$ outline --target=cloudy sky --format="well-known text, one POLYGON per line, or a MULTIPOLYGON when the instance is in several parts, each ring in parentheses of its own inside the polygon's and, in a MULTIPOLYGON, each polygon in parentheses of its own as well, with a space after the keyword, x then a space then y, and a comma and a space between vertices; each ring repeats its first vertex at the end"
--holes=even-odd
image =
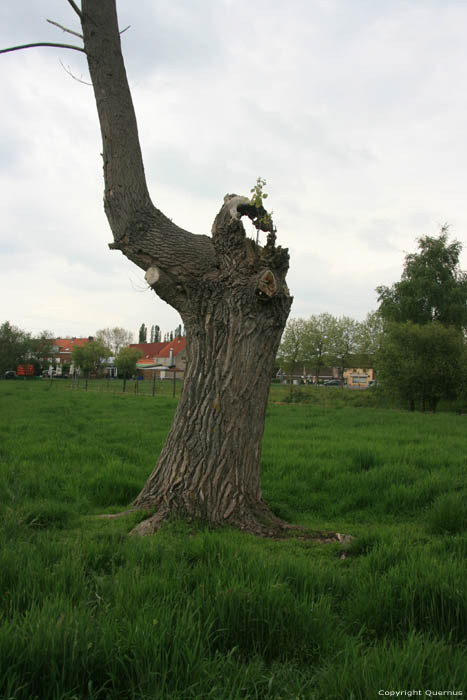
MULTIPOLYGON (((437 234, 442 223, 450 223, 452 236, 466 243, 467 121, 467 2, 460 0, 118 0, 120 27, 132 26, 121 38, 138 121, 152 201, 179 225, 196 233, 208 233, 226 192, 247 194, 259 175, 265 178, 281 244, 290 248, 289 286, 294 296, 292 317, 324 312, 361 319, 377 306, 375 286, 399 280, 405 253, 415 250, 417 236, 437 234)), ((141 270, 106 246, 112 238, 102 207, 103 190, 100 137, 92 90, 69 75, 89 81, 84 54, 44 47, 0 56, 2 99, 0 114, 0 255, 0 322, 7 320, 33 333, 47 328, 57 335, 90 335, 100 328, 118 325, 135 332, 142 322, 169 330, 179 324, 179 315, 147 289, 141 270)), ((75 41, 45 22, 48 18, 79 31, 74 12, 65 0, 2 0, 0 11, 0 46, 38 41, 75 41)), ((467 269, 467 252, 461 264, 467 269)))

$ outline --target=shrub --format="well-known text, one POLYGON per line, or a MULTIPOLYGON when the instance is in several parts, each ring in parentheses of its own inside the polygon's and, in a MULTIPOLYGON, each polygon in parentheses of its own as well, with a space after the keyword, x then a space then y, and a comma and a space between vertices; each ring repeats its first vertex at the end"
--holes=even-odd
POLYGON ((309 401, 310 397, 303 391, 299 387, 292 386, 289 393, 284 397, 284 402, 289 403, 305 403, 309 401))

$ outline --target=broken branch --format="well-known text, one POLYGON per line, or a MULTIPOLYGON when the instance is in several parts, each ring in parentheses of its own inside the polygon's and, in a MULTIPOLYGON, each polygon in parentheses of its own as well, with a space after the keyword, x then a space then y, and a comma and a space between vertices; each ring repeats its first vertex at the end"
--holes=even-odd
POLYGON ((60 64, 65 72, 71 77, 78 82, 83 84, 87 86, 92 86, 92 82, 88 82, 81 78, 79 78, 73 74, 70 68, 65 67, 65 66, 60 59, 60 64))
POLYGON ((82 39, 83 39, 83 35, 73 31, 67 28, 52 20, 48 19, 46 21, 51 24, 57 27, 63 31, 69 33, 82 39))

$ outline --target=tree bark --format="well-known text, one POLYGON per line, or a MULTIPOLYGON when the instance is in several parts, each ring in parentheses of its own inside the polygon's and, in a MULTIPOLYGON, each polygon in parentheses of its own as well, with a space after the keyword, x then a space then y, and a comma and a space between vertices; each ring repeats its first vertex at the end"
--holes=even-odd
POLYGON ((141 523, 134 531, 140 534, 152 533, 171 512, 218 524, 228 524, 262 534, 272 534, 286 526, 268 510, 262 498, 260 479, 260 454, 268 394, 276 353, 292 301, 285 282, 288 265, 288 251, 276 245, 275 231, 271 222, 244 197, 227 195, 214 223, 211 237, 195 235, 178 227, 153 205, 147 189, 135 116, 121 51, 115 0, 82 0, 81 18, 84 41, 102 133, 105 187, 104 206, 114 238, 111 248, 120 250, 132 261, 146 271, 146 279, 151 288, 182 315, 187 337, 187 363, 184 386, 168 437, 155 468, 135 502, 136 507, 156 510, 156 514, 141 523), (267 230, 267 244, 263 247, 247 237, 240 218, 248 215, 259 229, 267 230))
POLYGON ((270 531, 279 522, 271 517, 262 501, 259 462, 267 401, 274 360, 288 309, 288 300, 284 299, 266 303, 256 297, 253 289, 237 280, 237 284, 227 285, 223 281, 211 283, 200 292, 196 311, 192 309, 191 318, 183 317, 187 330, 187 363, 184 386, 167 440, 155 468, 135 502, 138 507, 155 507, 159 510, 150 521, 146 521, 135 530, 143 533, 155 528, 164 517, 173 512, 219 524, 229 524, 259 532, 270 531))

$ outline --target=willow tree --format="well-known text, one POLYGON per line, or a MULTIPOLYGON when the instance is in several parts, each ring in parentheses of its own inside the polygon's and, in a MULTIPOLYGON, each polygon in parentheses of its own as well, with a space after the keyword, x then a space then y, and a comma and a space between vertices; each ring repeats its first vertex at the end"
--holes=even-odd
POLYGON ((114 239, 109 248, 120 252, 144 271, 147 284, 182 316, 187 338, 187 360, 184 386, 168 436, 154 469, 134 502, 134 507, 156 511, 135 529, 142 534, 153 532, 171 512, 264 534, 276 532, 285 525, 271 513, 263 500, 260 482, 260 455, 269 386, 274 359, 292 302, 285 281, 289 259, 287 250, 276 245, 276 230, 259 200, 235 195, 226 195, 212 226, 211 235, 196 235, 177 226, 152 203, 147 187, 135 114, 122 55, 115 0, 82 0, 81 8, 72 0, 67 1, 80 18, 83 46, 67 46, 86 53, 102 135, 105 190, 104 207, 114 239), (246 236, 241 217, 248 216, 257 228, 267 232, 267 243, 263 246, 246 236))

